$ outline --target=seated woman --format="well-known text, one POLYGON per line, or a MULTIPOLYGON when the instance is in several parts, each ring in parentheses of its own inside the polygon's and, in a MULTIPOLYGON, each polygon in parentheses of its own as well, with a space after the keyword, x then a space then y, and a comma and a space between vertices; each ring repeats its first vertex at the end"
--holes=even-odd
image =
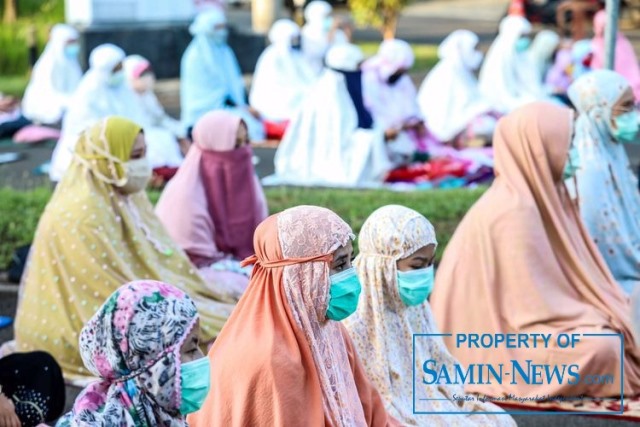
POLYGON ((89 59, 90 67, 73 96, 63 120, 62 135, 53 153, 49 175, 52 181, 59 182, 72 162, 74 149, 80 135, 85 129, 108 116, 117 115, 125 117, 141 125, 144 129, 148 146, 148 159, 153 169, 170 166, 175 167, 179 166, 182 157, 175 137, 172 133, 151 124, 136 98, 136 95, 126 82, 123 69, 124 51, 115 45, 107 44, 96 47, 92 52, 89 59))
POLYGON ((34 67, 22 101, 22 106, 25 117, 36 123, 50 125, 60 123, 65 111, 69 107, 72 95, 78 86, 82 77, 82 71, 78 59, 79 50, 78 33, 73 27, 62 24, 56 24, 51 31, 49 41, 34 67))
POLYGON ((169 116, 160 103, 154 92, 155 82, 155 74, 150 62, 140 55, 129 55, 123 62, 123 67, 129 84, 135 93, 141 109, 145 116, 145 122, 151 126, 165 130, 171 133, 179 142, 181 153, 175 151, 169 154, 173 154, 176 156, 167 160, 168 167, 173 167, 177 168, 182 162, 182 158, 179 154, 185 155, 191 143, 186 139, 187 133, 181 122, 169 116))
POLYGON ((530 43, 531 24, 522 16, 508 16, 501 21, 498 35, 490 47, 479 75, 479 87, 484 97, 490 101, 494 110, 500 113, 505 114, 522 105, 545 97, 545 92, 535 68, 527 53, 530 43))
POLYGON ((389 148, 396 154, 398 163, 410 161, 417 150, 423 152, 427 149, 424 139, 426 135, 426 130, 420 109, 417 103, 415 85, 407 73, 414 64, 414 56, 411 46, 403 40, 391 39, 382 42, 376 55, 363 64, 362 69, 365 107, 370 111, 374 121, 379 126, 385 129, 395 129, 397 135, 395 139, 389 143, 389 148))
POLYGON ((209 390, 209 362, 199 347, 199 316, 193 300, 186 294, 170 285, 154 281, 135 281, 118 288, 87 322, 80 334, 80 350, 86 369, 100 379, 88 385, 78 396, 71 411, 57 423, 57 427, 86 426, 186 426, 184 416, 199 409, 209 390))
POLYGON ((268 214, 266 200, 252 164, 252 150, 249 145, 247 127, 238 116, 230 112, 220 110, 208 113, 199 120, 193 131, 194 144, 174 179, 169 182, 156 206, 156 213, 172 238, 187 254, 191 260, 209 280, 237 290, 240 296, 249 282, 248 272, 240 267, 239 262, 253 253, 253 234, 258 224, 264 220, 268 214))
MULTIPOLYGON (((640 65, 633 46, 629 40, 621 31, 618 30, 615 41, 615 59, 614 70, 626 78, 631 86, 634 96, 640 100, 640 65)), ((601 10, 594 16, 593 25, 594 36, 592 42, 593 56, 591 66, 594 69, 601 69, 605 68, 605 57, 606 53, 605 40, 605 30, 607 18, 607 11, 601 10)))
POLYGON ((186 129, 192 128, 201 116, 212 110, 228 109, 239 115, 247 124, 251 141, 262 141, 264 137, 264 128, 257 111, 247 105, 244 82, 238 62, 234 53, 227 43, 228 30, 226 18, 222 9, 216 7, 207 9, 198 15, 189 30, 194 37, 181 58, 180 85, 181 120, 186 129))
POLYGON ((198 306, 203 323, 200 337, 203 343, 212 342, 233 309, 238 295, 203 279, 184 253, 170 238, 155 215, 144 189, 151 175, 151 169, 147 159, 145 138, 139 126, 124 118, 109 116, 85 131, 78 142, 70 168, 58 185, 39 222, 21 288, 15 327, 16 346, 19 351, 44 350, 52 354, 62 366, 66 379, 78 382, 91 375, 82 365, 78 345, 78 335, 82 327, 107 297, 123 283, 141 278, 169 281, 190 295, 198 306))
MULTIPOLYGON (((282 19, 275 22, 269 32, 270 45, 264 51, 258 60, 253 78, 249 100, 251 104, 260 114, 264 121, 269 135, 269 125, 281 124, 281 128, 298 112, 308 92, 317 79, 317 75, 312 71, 307 61, 301 53, 300 30, 297 24, 288 19, 282 19)), ((282 139, 283 131, 278 134, 266 136, 282 139)))
POLYGON ((313 206, 301 206, 286 210, 267 219, 256 230, 254 247, 257 254, 246 262, 255 263, 250 283, 246 293, 209 352, 211 363, 211 384, 215 384, 200 411, 188 417, 189 426, 196 427, 225 425, 234 426, 376 426, 399 425, 387 413, 377 391, 368 380, 352 342, 340 321, 355 311, 360 293, 360 284, 351 263, 353 234, 349 226, 334 213, 327 209, 313 206))
POLYGON ((609 70, 596 70, 576 81, 569 89, 569 97, 579 113, 576 123, 573 143, 579 154, 579 168, 576 174, 577 194, 581 216, 590 234, 614 277, 626 293, 630 294, 640 283, 640 196, 637 182, 624 146, 637 140, 639 125, 633 92, 627 80, 621 75, 609 70))
MULTIPOLYGON (((503 412, 500 408, 490 403, 471 401, 456 402, 454 395, 465 396, 463 386, 425 386, 415 388, 415 399, 425 399, 421 405, 420 411, 437 413, 430 415, 414 415, 413 350, 417 361, 415 368, 418 372, 422 370, 422 360, 434 359, 438 366, 446 365, 452 369, 457 362, 451 355, 441 340, 433 337, 416 340, 414 351, 413 334, 438 333, 427 299, 433 287, 435 250, 437 243, 434 228, 428 220, 417 212, 402 206, 390 205, 378 209, 364 222, 359 239, 359 254, 354 263, 363 288, 363 293, 355 313, 343 321, 363 362, 367 375, 377 387, 388 411, 405 425, 448 425, 452 415, 437 415, 438 412, 503 412)), ((508 416, 473 415, 460 424, 470 426, 514 426, 515 422, 508 416)))
POLYGON ((388 133, 377 127, 363 102, 361 72, 358 67, 364 56, 359 48, 348 43, 332 47, 327 56, 327 69, 313 88, 298 114, 293 118, 275 155, 275 175, 264 178, 263 183, 270 184, 309 185, 355 187, 380 185, 386 175, 393 167, 388 155, 385 139, 391 140, 397 136, 397 131, 390 129, 388 133))
POLYGON ((580 375, 611 375, 615 380, 597 384, 575 379, 532 381, 528 384, 523 380, 467 385, 467 391, 496 396, 510 394, 523 398, 548 395, 606 397, 638 393, 640 389, 640 359, 631 324, 631 309, 628 299, 617 284, 581 222, 576 204, 572 201, 563 180, 571 177, 577 167, 571 141, 573 111, 553 104, 538 102, 518 109, 498 123, 494 145, 496 164, 496 179, 459 225, 447 247, 437 273, 431 304, 438 328, 452 334, 527 334, 527 345, 471 348, 465 345, 457 346, 454 337, 444 337, 452 354, 465 365, 476 363, 511 366, 514 359, 521 364, 543 364, 562 369, 563 364, 572 364, 574 373, 580 375), (565 348, 558 347, 558 338, 559 334, 619 333, 624 341, 624 355, 618 337, 579 337, 579 342, 565 348), (547 344, 540 334, 551 334, 547 344), (623 383, 620 378, 621 369, 625 369, 623 383))
MULTIPOLYGON (((490 101, 480 92, 475 72, 481 64, 483 56, 477 49, 479 39, 477 35, 467 30, 456 30, 445 38, 438 48, 439 62, 429 73, 421 85, 418 96, 418 102, 422 113, 426 119, 429 131, 439 142, 465 148, 469 141, 480 139, 490 141, 497 121, 490 101)), ((429 151, 438 156, 438 144, 432 144, 429 151)))
POLYGON ((35 427, 43 423, 55 421, 64 411, 65 401, 65 385, 60 367, 52 356, 44 352, 31 352, 27 353, 16 353, 0 358, 0 426, 13 427, 35 427))
POLYGON ((313 73, 318 77, 323 72, 325 56, 332 45, 342 43, 349 43, 351 37, 349 25, 341 19, 332 16, 333 8, 329 2, 322 0, 315 0, 308 2, 304 9, 304 14, 305 24, 302 28, 301 33, 301 39, 302 45, 301 50, 309 65, 313 73))

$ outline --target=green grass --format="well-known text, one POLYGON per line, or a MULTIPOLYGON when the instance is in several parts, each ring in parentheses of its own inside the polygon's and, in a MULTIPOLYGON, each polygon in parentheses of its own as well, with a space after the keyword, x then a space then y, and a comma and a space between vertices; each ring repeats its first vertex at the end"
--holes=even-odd
POLYGON ((23 75, 6 75, 0 76, 0 93, 13 96, 22 97, 23 95, 29 80, 28 76, 25 74, 23 75))
MULTIPOLYGON (((390 204, 401 204, 414 209, 426 216, 434 225, 439 243, 436 260, 439 260, 445 247, 459 222, 471 206, 483 193, 484 189, 469 190, 465 189, 440 190, 406 193, 401 193, 384 190, 353 190, 290 188, 281 187, 265 189, 270 210, 273 214, 293 206, 309 204, 323 206, 333 210, 349 223, 357 234, 366 218, 377 208, 390 204)), ((41 188, 23 192, 12 189, 0 189, 0 269, 6 267, 15 248, 31 242, 40 216, 51 194, 51 189, 41 188)), ((149 195, 152 202, 156 203, 160 192, 150 190, 149 195)))
MULTIPOLYGON (((438 61, 437 50, 438 46, 431 44, 411 44, 415 57, 415 62, 411 72, 426 72, 432 68, 438 61)), ((379 46, 379 42, 362 42, 364 43, 356 43, 362 50, 366 57, 371 57, 377 53, 379 46)))

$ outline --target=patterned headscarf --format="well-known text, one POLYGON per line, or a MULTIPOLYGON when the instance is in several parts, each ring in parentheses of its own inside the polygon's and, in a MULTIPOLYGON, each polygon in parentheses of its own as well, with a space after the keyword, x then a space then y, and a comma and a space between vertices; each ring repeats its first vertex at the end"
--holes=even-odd
POLYGON ((580 154, 579 168, 576 174, 580 207, 580 213, 589 232, 617 281, 628 294, 640 283, 640 272, 638 268, 640 261, 640 197, 632 167, 623 144, 614 140, 611 131, 612 108, 630 86, 628 82, 622 75, 610 70, 596 70, 578 79, 568 90, 569 97, 579 112, 576 122, 573 142, 580 154))
POLYGON ((182 426, 187 425, 179 411, 181 399, 180 368, 181 364, 180 348, 199 318, 193 301, 181 291, 169 285, 155 281, 136 281, 123 286, 113 294, 83 328, 80 338, 80 349, 82 358, 88 370, 102 379, 87 387, 78 397, 71 412, 57 425, 62 427, 83 425, 122 426, 182 426))
MULTIPOLYGON (((360 253, 354 262, 363 287, 356 313, 343 321, 365 366, 367 374, 380 393, 390 414, 406 425, 513 425, 510 417, 494 417, 490 420, 483 415, 474 415, 472 420, 467 417, 454 419, 449 416, 413 416, 413 334, 438 333, 428 301, 416 306, 406 306, 400 298, 397 283, 397 261, 409 257, 424 246, 437 244, 434 228, 426 218, 414 210, 398 205, 390 205, 378 209, 366 220, 361 230, 359 241, 360 253)), ((499 412, 498 408, 490 404, 484 405, 478 402, 453 402, 453 394, 464 395, 463 387, 435 385, 415 388, 415 399, 430 399, 430 412, 484 411, 489 412, 499 412)), ((446 348, 441 337, 420 338, 415 343, 416 373, 422 370, 421 360, 435 359, 438 366, 448 365, 452 370, 456 361, 446 348)))

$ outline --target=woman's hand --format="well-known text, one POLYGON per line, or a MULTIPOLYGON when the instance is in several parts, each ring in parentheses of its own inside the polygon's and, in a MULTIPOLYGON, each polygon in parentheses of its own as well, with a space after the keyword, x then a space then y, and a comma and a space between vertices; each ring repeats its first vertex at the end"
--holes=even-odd
POLYGON ((21 427, 21 423, 18 417, 15 412, 15 407, 12 401, 4 395, 0 393, 0 427, 21 427))
POLYGON ((399 134, 399 130, 398 130, 394 128, 390 128, 384 131, 384 138, 385 142, 389 142, 395 140, 399 134))

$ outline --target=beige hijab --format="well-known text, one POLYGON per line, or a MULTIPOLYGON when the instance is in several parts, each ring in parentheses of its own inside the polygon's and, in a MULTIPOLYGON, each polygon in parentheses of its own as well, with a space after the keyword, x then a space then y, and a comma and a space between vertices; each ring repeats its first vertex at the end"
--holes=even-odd
MULTIPOLYGON (((621 333, 624 338, 624 394, 640 392, 640 374, 638 352, 631 329, 629 302, 612 277, 581 221, 575 205, 570 199, 561 176, 568 154, 572 130, 572 111, 547 103, 533 103, 517 110, 499 121, 494 142, 496 165, 496 181, 468 213, 456 231, 446 251, 438 272, 431 304, 440 329, 452 333, 551 333, 621 333)), ((583 337, 575 348, 558 349, 553 339, 547 349, 538 341, 539 349, 474 349, 456 348, 453 336, 447 343, 453 354, 465 364, 475 363, 510 364, 512 359, 552 365, 578 364, 581 375, 611 374, 615 376, 614 384, 588 385, 581 382, 575 385, 553 383, 536 386, 510 383, 468 386, 468 390, 495 395, 511 393, 520 397, 548 394, 603 396, 620 395, 621 350, 618 338, 583 337)))
MULTIPOLYGON (((343 321, 363 362, 367 374, 382 396, 388 411, 406 426, 515 426, 513 419, 507 415, 436 415, 445 412, 503 412, 500 408, 490 403, 454 401, 453 395, 465 395, 462 386, 416 385, 414 398, 421 401, 415 408, 421 412, 435 412, 430 415, 414 415, 413 364, 413 334, 438 333, 428 301, 411 308, 403 303, 398 292, 396 261, 410 256, 421 248, 430 244, 437 244, 434 228, 426 218, 414 210, 399 205, 388 205, 377 210, 364 222, 359 239, 360 254, 354 262, 363 287, 357 312, 343 321)), ((449 352, 440 337, 426 337, 415 340, 415 371, 420 372, 423 360, 434 359, 438 366, 446 365, 451 371, 457 362, 449 352)))

